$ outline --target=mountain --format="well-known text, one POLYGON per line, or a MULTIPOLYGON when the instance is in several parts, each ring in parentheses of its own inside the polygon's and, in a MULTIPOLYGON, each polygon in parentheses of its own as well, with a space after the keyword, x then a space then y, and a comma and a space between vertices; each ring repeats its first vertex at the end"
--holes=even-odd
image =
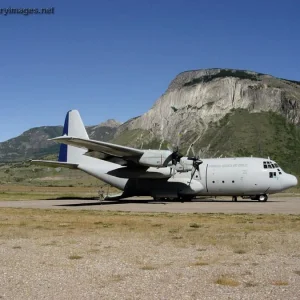
POLYGON ((193 149, 202 157, 233 156, 242 156, 249 155, 269 157, 276 160, 290 171, 300 174, 300 163, 298 159, 300 155, 300 135, 299 131, 300 115, 300 82, 278 78, 265 74, 250 71, 227 69, 207 69, 189 71, 181 73, 172 81, 164 94, 156 101, 151 109, 143 115, 123 123, 118 129, 113 141, 128 145, 147 148, 156 147, 166 148, 168 144, 173 147, 179 146, 184 155, 191 144, 194 144, 193 149))
MULTIPOLYGON (((110 120, 97 126, 86 127, 91 138, 141 148, 159 148, 164 149, 177 146, 184 155, 193 143, 191 150, 202 157, 235 156, 250 156, 269 157, 275 160, 286 170, 300 175, 300 82, 279 78, 269 75, 245 70, 223 69, 204 69, 188 71, 179 74, 172 80, 164 94, 158 98, 151 109, 141 116, 129 120, 123 124, 110 120)), ((32 157, 40 157, 49 153, 57 153, 59 146, 45 140, 61 134, 62 127, 41 127, 31 129, 20 136, 0 144, 0 161, 22 159, 32 157)))
MULTIPOLYGON (((19 161, 34 158, 39 158, 48 155, 57 154, 59 150, 59 144, 47 140, 61 135, 63 127, 61 126, 43 126, 30 129, 24 132, 24 133, 17 137, 4 142, 0 143, 0 162, 15 161, 19 161)), ((91 139, 106 141, 108 141, 112 139, 120 123, 111 119, 105 122, 95 126, 87 126, 86 129, 91 139)))

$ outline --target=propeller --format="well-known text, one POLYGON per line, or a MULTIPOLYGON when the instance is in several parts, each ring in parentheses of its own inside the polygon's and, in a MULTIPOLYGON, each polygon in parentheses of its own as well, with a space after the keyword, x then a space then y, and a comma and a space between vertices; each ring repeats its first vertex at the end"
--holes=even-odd
POLYGON ((183 156, 179 151, 178 146, 177 146, 175 151, 173 151, 171 155, 172 159, 172 164, 175 165, 179 162, 180 162, 180 160, 183 156))
POLYGON ((197 155, 197 157, 195 156, 193 157, 188 157, 188 160, 192 160, 193 162, 193 170, 191 174, 191 179, 189 185, 190 185, 192 180, 194 176, 196 171, 200 172, 199 171, 199 166, 203 163, 202 159, 201 161, 197 155))
POLYGON ((175 150, 173 150, 169 148, 170 152, 171 150, 172 152, 167 158, 164 163, 165 168, 171 160, 173 166, 176 166, 177 163, 181 161, 180 160, 183 156, 179 151, 178 145, 175 150))
MULTIPOLYGON (((180 161, 180 160, 183 156, 179 151, 179 149, 177 145, 175 149, 175 150, 170 147, 168 147, 171 152, 172 150, 172 152, 165 161, 163 166, 167 166, 171 160, 172 163, 172 171, 173 176, 175 172, 175 167, 180 161)), ((189 151, 191 148, 194 156, 188 157, 187 158, 188 160, 192 160, 193 161, 192 166, 193 164, 193 170, 191 174, 191 177, 189 185, 190 185, 193 178, 197 170, 199 173, 199 166, 204 162, 198 157, 200 156, 196 156, 194 151, 193 144, 191 144, 187 152, 187 157, 188 155, 189 151)))

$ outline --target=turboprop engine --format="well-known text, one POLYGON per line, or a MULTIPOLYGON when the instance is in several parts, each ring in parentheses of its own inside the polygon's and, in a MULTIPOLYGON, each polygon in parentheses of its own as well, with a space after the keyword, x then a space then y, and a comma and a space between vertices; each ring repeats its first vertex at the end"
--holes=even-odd
POLYGON ((183 157, 178 161, 180 162, 175 165, 175 170, 178 172, 185 172, 192 171, 193 169, 193 161, 189 160, 189 158, 187 157, 183 157))
POLYGON ((178 150, 174 151, 166 150, 147 150, 140 158, 138 161, 139 164, 146 166, 159 168, 172 167, 174 171, 181 172, 188 172, 197 169, 202 162, 199 158, 195 157, 184 157, 180 154, 179 154, 178 150))
POLYGON ((157 168, 171 166, 172 164, 172 160, 171 155, 172 157, 172 152, 168 150, 147 150, 140 158, 138 162, 140 164, 145 166, 154 167, 159 167, 157 168))

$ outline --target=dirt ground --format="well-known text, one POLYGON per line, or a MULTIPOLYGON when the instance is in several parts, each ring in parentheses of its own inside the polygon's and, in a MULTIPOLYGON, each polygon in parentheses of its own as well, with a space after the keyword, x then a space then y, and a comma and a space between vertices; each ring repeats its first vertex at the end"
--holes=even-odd
MULTIPOLYGON (((204 214, 160 213, 137 213, 108 211, 14 208, 0 208, 0 259, 1 263, 0 284, 0 299, 7 299, 300 299, 300 215, 231 214, 217 213, 204 214)), ((263 203, 251 203, 259 206, 263 203)))

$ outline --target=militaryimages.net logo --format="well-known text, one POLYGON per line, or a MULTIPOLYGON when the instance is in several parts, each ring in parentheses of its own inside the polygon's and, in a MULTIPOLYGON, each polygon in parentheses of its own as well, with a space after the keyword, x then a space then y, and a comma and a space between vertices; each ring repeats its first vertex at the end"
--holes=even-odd
POLYGON ((0 8, 0 15, 6 16, 11 15, 22 15, 24 16, 41 14, 39 15, 52 15, 55 13, 55 9, 54 7, 44 8, 15 8, 10 7, 6 8, 0 8))

